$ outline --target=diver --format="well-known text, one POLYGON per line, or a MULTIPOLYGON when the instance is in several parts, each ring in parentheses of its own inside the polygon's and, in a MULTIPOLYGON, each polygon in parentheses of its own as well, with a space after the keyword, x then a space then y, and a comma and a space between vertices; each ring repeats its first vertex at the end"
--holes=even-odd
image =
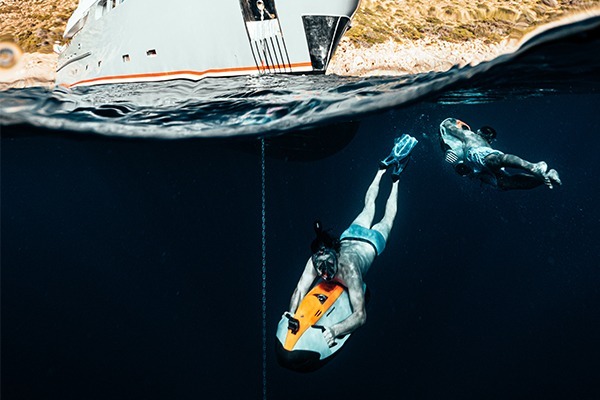
POLYGON ((440 137, 442 149, 445 153, 445 160, 452 165, 459 175, 473 178, 502 190, 531 189, 544 184, 551 189, 562 184, 557 171, 553 169, 548 169, 546 162, 531 163, 511 154, 506 154, 491 147, 491 143, 496 137, 496 131, 489 126, 485 126, 473 132, 467 124, 455 118, 447 118, 440 125, 440 137), (508 172, 507 168, 521 170, 525 172, 508 172))
POLYGON ((316 239, 311 244, 312 257, 308 260, 291 299, 289 309, 291 314, 295 313, 301 301, 318 279, 337 282, 347 288, 353 312, 348 318, 332 326, 323 327, 323 335, 329 347, 335 345, 335 338, 351 333, 365 323, 366 319, 364 287, 363 279, 377 255, 383 252, 397 212, 398 184, 399 177, 409 161, 409 154, 417 143, 416 139, 408 135, 403 135, 396 139, 391 154, 380 162, 378 170, 366 193, 364 209, 338 239, 323 229, 319 221, 315 222, 316 239), (384 216, 380 222, 372 225, 375 212, 375 201, 377 197, 382 176, 387 170, 392 170, 392 188, 386 203, 384 216))

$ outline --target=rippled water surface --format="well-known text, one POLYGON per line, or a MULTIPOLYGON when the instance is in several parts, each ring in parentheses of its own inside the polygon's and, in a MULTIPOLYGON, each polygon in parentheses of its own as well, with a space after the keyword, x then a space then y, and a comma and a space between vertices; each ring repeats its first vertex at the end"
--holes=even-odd
POLYGON ((82 88, 72 91, 60 88, 50 92, 40 89, 15 90, 0 93, 0 113, 4 124, 24 123, 47 128, 118 136, 175 138, 259 135, 313 127, 336 121, 354 119, 371 113, 441 96, 450 101, 482 102, 505 96, 540 95, 545 91, 592 90, 598 87, 598 57, 589 57, 598 46, 598 18, 592 18, 578 24, 557 28, 531 40, 516 53, 502 56, 491 62, 443 73, 434 73, 403 77, 359 78, 331 76, 261 76, 203 80, 199 82, 175 81, 164 83, 124 84, 82 88))

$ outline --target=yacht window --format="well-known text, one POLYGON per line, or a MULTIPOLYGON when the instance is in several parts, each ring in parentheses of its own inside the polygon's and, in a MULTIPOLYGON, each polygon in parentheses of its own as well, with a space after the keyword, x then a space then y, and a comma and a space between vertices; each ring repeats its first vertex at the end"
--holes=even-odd
POLYGON ((123 62, 128 62, 130 61, 130 57, 129 54, 126 54, 122 56, 123 62))
POLYGON ((147 56, 151 57, 155 57, 157 54, 157 53, 155 49, 151 49, 146 52, 147 56))
POLYGON ((98 62, 98 67, 100 67, 102 62, 101 60, 99 61, 98 62))

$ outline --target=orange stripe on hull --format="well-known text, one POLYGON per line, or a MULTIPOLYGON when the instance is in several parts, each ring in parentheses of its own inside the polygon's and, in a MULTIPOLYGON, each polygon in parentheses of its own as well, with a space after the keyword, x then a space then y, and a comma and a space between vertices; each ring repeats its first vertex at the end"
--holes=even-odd
MULTIPOLYGON (((203 71, 186 70, 136 74, 108 76, 84 80, 76 82, 72 84, 61 84, 61 86, 70 88, 85 84, 98 84, 103 82, 108 83, 111 81, 128 81, 134 79, 139 79, 143 81, 145 79, 152 80, 152 78, 166 78, 184 75, 200 77, 210 75, 214 75, 232 73, 239 73, 241 74, 253 72, 268 72, 269 70, 263 67, 259 69, 255 67, 242 67, 218 69, 210 69, 203 71)), ((278 69, 293 68, 312 68, 312 64, 309 62, 286 65, 278 65, 270 66, 271 69, 280 68, 278 69)))

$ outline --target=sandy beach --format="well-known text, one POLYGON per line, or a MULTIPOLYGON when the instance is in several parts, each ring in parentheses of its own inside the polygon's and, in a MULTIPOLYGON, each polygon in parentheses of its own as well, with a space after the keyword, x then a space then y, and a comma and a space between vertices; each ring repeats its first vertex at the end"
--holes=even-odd
POLYGON ((442 41, 435 42, 425 39, 420 39, 401 44, 391 41, 366 48, 360 48, 348 41, 342 42, 328 68, 328 73, 340 75, 357 76, 398 75, 413 74, 434 71, 438 72, 448 70, 454 66, 476 65, 481 62, 490 60, 502 54, 516 50, 519 43, 507 41, 497 44, 486 44, 481 39, 462 43, 454 43, 442 41))

